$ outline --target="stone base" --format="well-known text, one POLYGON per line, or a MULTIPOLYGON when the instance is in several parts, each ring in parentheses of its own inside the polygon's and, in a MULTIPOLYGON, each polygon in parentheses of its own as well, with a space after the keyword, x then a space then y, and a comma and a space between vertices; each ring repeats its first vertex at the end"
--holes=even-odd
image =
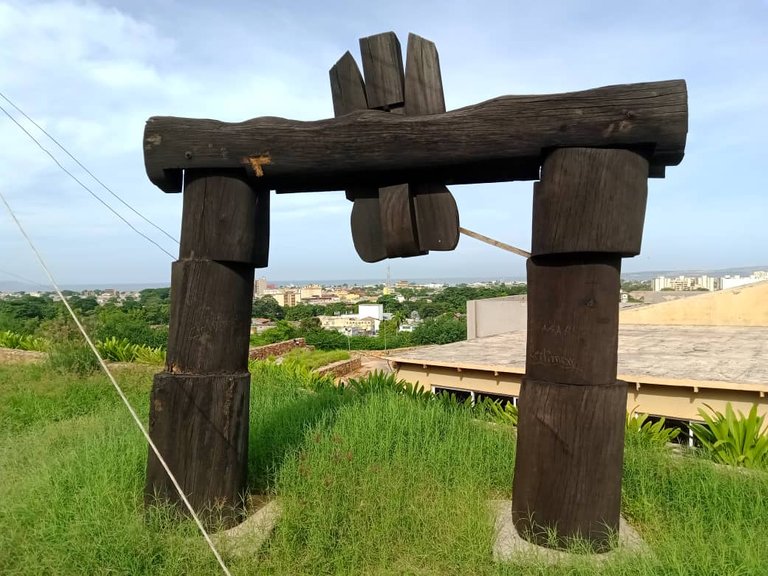
POLYGON ((280 502, 276 499, 269 501, 252 513, 241 523, 228 530, 215 534, 213 538, 216 544, 221 546, 229 554, 233 556, 244 556, 255 554, 265 541, 269 538, 281 515, 282 511, 280 502))
POLYGON ((596 553, 584 554, 548 548, 534 544, 521 537, 517 531, 512 519, 512 500, 493 500, 488 503, 489 509, 494 519, 495 535, 493 550, 493 557, 495 562, 508 562, 528 560, 550 564, 566 563, 578 559, 584 559, 596 563, 603 563, 628 554, 649 554, 650 550, 637 532, 621 517, 617 548, 605 553, 596 553))

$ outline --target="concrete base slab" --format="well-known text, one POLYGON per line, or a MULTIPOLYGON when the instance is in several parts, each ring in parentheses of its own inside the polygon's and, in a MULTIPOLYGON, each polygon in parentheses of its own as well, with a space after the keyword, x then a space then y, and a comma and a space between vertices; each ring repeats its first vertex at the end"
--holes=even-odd
POLYGON ((269 538, 281 515, 282 511, 278 498, 265 503, 238 525, 228 530, 218 533, 213 536, 215 543, 221 546, 229 554, 235 556, 243 556, 256 553, 263 543, 269 538))
POLYGON ((620 556, 624 557, 628 554, 647 554, 651 551, 637 532, 621 517, 617 548, 605 553, 584 554, 548 548, 534 544, 521 537, 517 531, 512 519, 512 500, 493 500, 488 502, 489 509, 494 519, 495 535, 493 550, 493 557, 495 562, 507 562, 527 560, 549 564, 554 564, 570 562, 579 559, 586 559, 591 562, 600 563, 607 562, 620 556))

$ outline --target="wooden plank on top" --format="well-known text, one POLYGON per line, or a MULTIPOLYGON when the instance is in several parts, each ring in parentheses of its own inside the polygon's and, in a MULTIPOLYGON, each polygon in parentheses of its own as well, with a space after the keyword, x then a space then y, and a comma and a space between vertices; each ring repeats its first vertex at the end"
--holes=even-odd
POLYGON ((360 44, 368 107, 372 109, 382 109, 386 110, 403 106, 404 100, 404 76, 402 56, 400 43, 394 32, 388 32, 359 39, 360 44))
POLYGON ((419 36, 411 33, 408 39, 405 75, 405 112, 408 116, 442 113, 446 111, 438 53, 434 43, 419 36))
POLYGON ((366 110, 368 107, 363 77, 352 55, 347 51, 329 71, 334 113, 335 118, 359 110, 366 110))

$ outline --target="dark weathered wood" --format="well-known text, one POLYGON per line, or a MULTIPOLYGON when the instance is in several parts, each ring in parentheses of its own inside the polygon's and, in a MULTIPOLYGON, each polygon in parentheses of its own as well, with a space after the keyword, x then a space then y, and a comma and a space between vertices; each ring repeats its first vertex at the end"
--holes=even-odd
POLYGON ((412 117, 375 111, 355 112, 336 119, 306 122, 264 117, 237 124, 170 117, 153 117, 146 124, 144 139, 145 163, 149 179, 166 191, 179 191, 173 171, 190 168, 225 168, 245 166, 253 178, 259 179, 259 186, 286 191, 340 190, 352 186, 370 184, 381 186, 409 182, 472 183, 536 178, 543 153, 557 147, 653 148, 649 158, 652 165, 674 165, 682 161, 687 131, 687 94, 684 80, 671 81, 613 86, 566 94, 539 96, 507 96, 448 113, 412 117))
MULTIPOLYGON (((222 375, 201 375, 160 373, 155 376, 150 401, 149 433, 192 505, 203 521, 215 527, 220 519, 227 525, 235 524, 243 512, 247 475, 248 439, 248 416, 250 375, 246 372, 222 375)), ((149 505, 160 499, 180 504, 180 497, 154 454, 150 449, 147 465, 145 501, 149 505)))
POLYGON ((438 53, 434 43, 417 35, 410 33, 408 39, 404 87, 405 103, 405 114, 409 116, 442 113, 446 111, 438 53))
POLYGON ((265 188, 254 190, 248 181, 244 170, 215 171, 209 170, 191 170, 186 173, 181 233, 180 258, 204 258, 225 262, 247 263, 260 268, 268 266, 269 240, 269 190, 265 188))
POLYGON ((336 117, 344 115, 354 111, 364 110, 368 108, 363 78, 353 56, 347 51, 329 71, 334 113, 336 117))
MULTIPOLYGON (((385 110, 402 115, 404 111, 404 74, 400 42, 392 31, 360 39, 360 46, 369 108, 385 110)), ((412 192, 408 183, 379 188, 379 203, 381 230, 381 238, 388 258, 414 256, 427 253, 420 250, 412 192)))
POLYGON ((382 231, 387 257, 409 257, 425 254, 420 250, 415 210, 413 203, 413 198, 407 184, 379 188, 379 199, 382 231))
POLYGON ((170 325, 166 368, 168 372, 202 374, 242 372, 247 369, 254 273, 253 267, 246 264, 230 264, 204 260, 181 260, 172 264, 170 325))
POLYGON ((404 77, 401 47, 398 39, 394 32, 387 32, 359 39, 367 98, 368 108, 373 109, 389 110, 394 108, 402 107, 404 102, 404 77))
POLYGON ((378 189, 374 187, 368 187, 368 195, 357 192, 354 199, 350 220, 353 243, 356 251, 363 261, 370 263, 381 261, 387 257, 386 247, 384 243, 380 212, 380 203, 378 189))
MULTIPOLYGON (((371 263, 383 260, 387 255, 382 229, 378 188, 372 184, 367 186, 356 186, 346 190, 346 198, 354 202, 350 217, 350 223, 354 247, 363 261, 371 263)), ((368 108, 363 79, 352 55, 348 51, 330 70, 333 105, 336 116, 368 108)))
POLYGON ((528 262, 528 337, 526 355, 526 379, 521 392, 516 463, 513 491, 513 519, 521 535, 541 544, 550 544, 547 531, 557 532, 556 546, 563 546, 574 537, 587 538, 598 551, 610 547, 610 531, 618 530, 627 385, 616 382, 621 253, 639 250, 645 206, 647 165, 635 152, 567 149, 555 151, 545 162, 541 182, 536 188, 533 227, 534 255, 528 262))
MULTIPOLYGON (((526 366, 526 374, 529 378, 579 385, 604 385, 616 381, 621 256, 614 254, 575 255, 536 257, 529 259, 527 264, 528 286, 528 320, 526 366)), ((548 226, 546 222, 537 220, 537 226, 548 226)))
POLYGON ((458 244, 460 223, 457 204, 452 194, 442 183, 412 183, 410 186, 413 197, 417 226, 419 247, 422 251, 434 250, 439 251, 447 251, 454 250, 458 244))
POLYGON ((533 207, 534 221, 546 223, 533 229, 532 255, 577 252, 606 252, 630 256, 640 254, 647 196, 648 161, 640 155, 631 151, 587 148, 556 149, 543 163, 540 185, 535 188, 533 207))
MULTIPOLYGON (((410 183, 410 191, 412 195, 420 249, 424 251, 434 250, 445 251, 456 249, 459 239, 459 213, 454 197, 444 184, 439 183, 410 183)), ((405 114, 410 116, 445 113, 445 103, 438 54, 434 43, 414 34, 409 34, 406 60, 405 83, 405 114)))
POLYGON ((619 526, 623 450, 627 386, 621 381, 604 386, 578 386, 533 380, 527 376, 523 381, 519 403, 518 433, 513 494, 512 517, 519 533, 528 539, 542 545, 552 545, 547 533, 553 529, 557 532, 556 546, 564 548, 573 537, 587 538, 597 552, 610 549, 610 533, 616 534, 619 526))

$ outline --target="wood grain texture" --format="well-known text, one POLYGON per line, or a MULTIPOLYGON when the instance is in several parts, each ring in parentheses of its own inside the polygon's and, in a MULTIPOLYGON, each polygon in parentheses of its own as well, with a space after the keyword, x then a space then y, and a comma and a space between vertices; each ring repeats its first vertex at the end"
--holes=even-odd
POLYGON ((605 385, 616 381, 620 279, 620 256, 608 254, 535 257, 528 260, 527 267, 528 284, 526 374, 529 378, 579 385, 605 385))
POLYGON ((460 235, 459 231, 460 223, 458 208, 452 193, 442 183, 412 183, 410 187, 412 194, 417 226, 419 248, 423 251, 447 251, 454 250, 458 244, 460 235))
POLYGON ((408 257, 421 255, 425 253, 419 247, 415 208, 413 202, 413 197, 407 184, 379 188, 379 199, 382 231, 387 257, 408 257))
MULTIPOLYGON (((389 111, 401 115, 404 111, 404 74, 400 42, 394 33, 388 32, 360 39, 360 46, 369 108, 389 111)), ((407 257, 425 254, 420 249, 412 194, 408 183, 379 188, 379 221, 381 225, 381 241, 384 246, 387 258, 407 257)))
POLYGON ((145 167, 151 180, 165 191, 179 191, 173 171, 192 168, 228 168, 245 166, 253 178, 259 178, 259 186, 286 191, 341 190, 350 186, 370 184, 383 186, 407 182, 473 183, 537 178, 542 156, 549 150, 560 147, 634 148, 653 149, 649 157, 652 165, 675 165, 683 159, 687 130, 687 92, 684 80, 612 86, 579 92, 542 96, 506 96, 444 114, 407 116, 375 111, 355 112, 335 119, 306 122, 264 117, 233 125, 213 120, 155 117, 148 119, 144 136, 145 167), (251 158, 258 158, 262 176, 254 168, 251 158))
POLYGON ((329 72, 334 113, 336 117, 360 110, 366 110, 368 106, 366 97, 365 86, 362 75, 352 55, 347 51, 336 63, 329 72))
POLYGON ((533 220, 544 224, 533 228, 532 252, 534 256, 546 254, 581 252, 605 252, 633 256, 640 254, 647 196, 648 161, 640 155, 631 151, 587 148, 556 149, 543 163, 541 181, 535 189, 533 205, 533 220))
MULTIPOLYGON (((369 263, 380 261, 387 257, 381 222, 380 205, 377 187, 372 185, 346 188, 346 198, 354 202, 350 217, 350 224, 354 248, 362 260, 369 263)), ((363 78, 352 55, 348 51, 331 69, 331 89, 335 116, 358 110, 368 109, 363 78)))
POLYGON ((434 43, 421 37, 411 33, 408 38, 404 87, 405 99, 405 114, 411 116, 441 113, 446 111, 438 53, 434 43))
MULTIPOLYGON (((417 226, 417 234, 419 246, 422 251, 447 251, 455 249, 459 240, 459 213, 454 197, 443 183, 411 183, 410 188, 417 226)), ((446 110, 438 54, 434 43, 414 34, 409 34, 406 58, 405 85, 405 114, 410 116, 442 113, 446 110)))
MULTIPOLYGON (((150 401, 149 433, 192 505, 205 523, 214 527, 220 518, 228 527, 237 523, 243 511, 246 491, 249 423, 248 418, 250 376, 247 371, 235 374, 217 375, 186 375, 161 373, 155 376, 150 401)), ((159 498, 181 505, 179 495, 151 449, 148 457, 145 490, 145 503, 150 506, 159 498)))
POLYGON ((606 386, 579 386, 534 380, 527 376, 523 381, 518 405, 519 415, 512 512, 513 521, 522 536, 541 545, 550 545, 546 530, 556 530, 557 536, 556 547, 566 547, 574 537, 587 538, 598 552, 610 549, 610 532, 617 533, 619 525, 627 383, 618 381, 606 386))
POLYGON ((189 170, 185 178, 181 234, 180 259, 194 258, 215 260, 223 262, 246 263, 260 268, 268 266, 269 240, 269 218, 270 190, 263 188, 254 190, 248 181, 244 170, 189 170))
POLYGON ((404 100, 404 77, 402 55, 400 43, 394 32, 387 32, 363 38, 359 40, 366 91, 368 108, 386 110, 403 106, 404 100))
POLYGON ((206 260, 181 260, 172 264, 170 325, 166 366, 166 370, 171 373, 215 374, 220 373, 239 373, 247 370, 254 274, 254 268, 247 264, 228 264, 206 260))
POLYGON ((354 198, 350 221, 353 244, 357 253, 363 261, 370 263, 381 261, 387 257, 387 251, 382 228, 380 202, 378 189, 371 188, 372 194, 366 196, 358 193, 354 198))

